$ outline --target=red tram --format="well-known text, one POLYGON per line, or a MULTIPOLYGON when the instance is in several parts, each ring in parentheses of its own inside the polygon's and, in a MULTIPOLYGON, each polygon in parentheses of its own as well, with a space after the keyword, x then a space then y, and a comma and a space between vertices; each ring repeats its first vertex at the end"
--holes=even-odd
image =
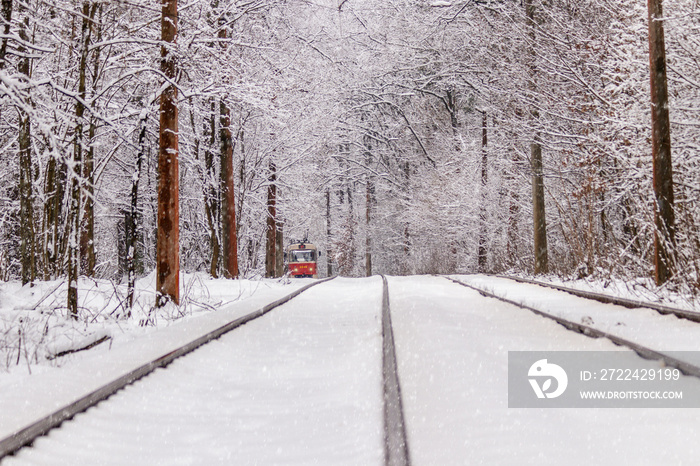
POLYGON ((317 269, 317 261, 320 254, 315 246, 307 241, 290 244, 287 248, 285 255, 290 276, 294 278, 301 278, 305 277, 314 278, 318 278, 317 269))

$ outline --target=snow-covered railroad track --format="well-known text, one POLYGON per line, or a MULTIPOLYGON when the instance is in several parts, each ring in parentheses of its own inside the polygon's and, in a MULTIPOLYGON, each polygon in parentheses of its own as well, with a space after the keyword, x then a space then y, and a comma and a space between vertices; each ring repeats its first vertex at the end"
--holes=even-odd
MULTIPOLYGON (((569 317, 556 312, 548 311, 546 305, 533 305, 526 303, 527 299, 518 299, 512 288, 506 291, 497 292, 489 286, 471 284, 451 277, 444 277, 450 281, 478 292, 483 296, 497 299, 506 303, 514 305, 555 321, 570 330, 595 338, 604 338, 608 339, 617 345, 628 347, 644 358, 661 360, 668 366, 677 368, 687 375, 691 375, 700 378, 700 364, 696 361, 689 361, 684 356, 677 357, 676 354, 685 354, 680 351, 669 351, 656 345, 651 345, 642 338, 624 336, 618 329, 607 325, 608 329, 602 329, 606 326, 596 326, 593 318, 586 315, 578 321, 571 318, 577 314, 573 313, 569 317)), ((601 295, 585 293, 577 293, 577 290, 565 289, 555 286, 548 286, 542 283, 526 280, 515 280, 516 282, 527 285, 542 286, 578 296, 582 299, 600 302, 608 306, 619 305, 631 309, 650 307, 641 303, 637 306, 632 305, 633 301, 628 301, 624 304, 615 300, 607 299, 601 295)), ((615 327, 626 327, 622 321, 616 323, 615 327)), ((495 277, 501 279, 511 280, 511 277, 495 277)), ((688 324, 697 327, 696 321, 688 324)), ((669 311, 660 314, 676 314, 669 311)), ((654 326, 653 317, 650 323, 654 326)), ((658 308, 653 310, 659 312, 658 308)), ((549 306, 554 307, 550 302, 549 306)), ((680 318, 686 317, 676 316, 680 318)))
POLYGON ((700 312, 685 310, 659 304, 639 301, 590 291, 581 290, 545 282, 524 278, 501 275, 497 275, 498 278, 502 278, 528 284, 541 286, 565 292, 577 296, 605 303, 613 304, 632 309, 641 308, 653 309, 663 315, 670 315, 696 322, 700 322, 700 312))
MULTIPOLYGON (((114 382, 106 392, 115 393, 95 406, 73 413, 73 420, 35 439, 33 446, 3 460, 1 465, 30 464, 246 464, 380 464, 404 466, 410 465, 390 315, 387 279, 376 277, 357 280, 339 279, 298 296, 308 287, 269 306, 207 337, 208 345, 194 341, 187 355, 133 383, 114 382), (123 385, 123 389, 116 394, 113 385, 123 385)), ((56 424, 55 420, 43 419, 45 423, 56 424)))
POLYGON ((31 444, 34 440, 60 425, 67 420, 108 398, 125 387, 146 376, 159 368, 165 367, 180 357, 188 354, 203 345, 255 319, 288 302, 303 292, 314 286, 332 279, 328 278, 305 286, 251 313, 236 319, 185 344, 174 350, 134 369, 124 374, 96 390, 89 393, 26 426, 7 437, 0 439, 0 461, 25 446, 31 444))
POLYGON ((382 276, 383 286, 382 311, 383 369, 384 407, 384 438, 385 466, 410 466, 410 459, 403 408, 398 372, 391 317, 388 284, 386 277, 382 276))

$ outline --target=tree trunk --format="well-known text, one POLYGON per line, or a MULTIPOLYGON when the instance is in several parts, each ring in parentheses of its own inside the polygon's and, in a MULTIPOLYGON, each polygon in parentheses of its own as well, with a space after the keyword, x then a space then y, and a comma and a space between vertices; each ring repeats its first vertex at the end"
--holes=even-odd
POLYGON ((275 273, 276 277, 282 277, 284 274, 284 246, 283 229, 283 225, 281 222, 277 222, 276 238, 275 255, 275 273))
MULTIPOLYGON (((18 108, 19 129, 18 127, 19 166, 20 228, 20 246, 21 276, 22 284, 33 283, 36 277, 36 261, 35 254, 36 244, 34 228, 33 199, 32 157, 31 148, 31 122, 29 114, 22 109, 18 108)), ((17 50, 23 55, 18 64, 18 70, 23 79, 30 80, 30 59, 24 46, 20 45, 17 50)), ((28 41, 27 29, 28 25, 28 17, 20 23, 19 37, 24 41, 28 41)), ((9 8, 3 1, 3 19, 8 22, 4 29, 8 32, 12 5, 9 1, 9 8)), ((7 40, 4 38, 1 52, 3 56, 0 62, 4 65, 4 54, 7 40)), ((31 101, 25 103, 31 106, 31 101)))
MULTIPOLYGON (((159 165, 157 250, 156 255, 157 269, 156 296, 156 307, 164 306, 169 300, 179 305, 179 169, 178 164, 179 142, 178 113, 177 100, 178 94, 177 89, 172 83, 167 85, 160 98, 159 165)), ((178 10, 177 0, 163 0, 162 9, 161 37, 163 44, 161 48, 161 71, 168 80, 175 81, 177 74, 175 56, 171 49, 175 46, 177 32, 178 10)))
MULTIPOLYGON (((534 274, 542 274, 548 272, 547 242, 546 229, 543 174, 542 149, 538 133, 535 128, 535 133, 530 147, 531 157, 533 204, 534 268, 534 274)), ((524 4, 530 38, 529 51, 530 80, 529 85, 532 96, 533 103, 530 111, 531 119, 535 124, 539 118, 539 113, 537 108, 536 87, 537 70, 535 49, 536 43, 536 24, 535 17, 536 7, 533 0, 525 0, 524 4)))
POLYGON ((487 266, 487 245, 486 208, 487 197, 486 193, 488 178, 488 162, 487 145, 488 141, 487 124, 487 114, 484 110, 482 122, 482 148, 481 171, 481 194, 480 213, 479 217, 480 221, 480 228, 478 244, 478 272, 485 273, 487 266))
MULTIPOLYGON (((92 142, 95 139, 96 129, 95 119, 93 115, 88 132, 88 149, 85 153, 85 158, 83 166, 83 181, 85 185, 83 192, 83 215, 81 228, 80 252, 82 273, 90 277, 94 276, 96 262, 94 238, 94 226, 95 222, 94 209, 94 155, 95 151, 92 142)), ((98 47, 94 54, 92 84, 94 94, 99 75, 100 59, 100 50, 98 47)), ((92 28, 97 7, 102 13, 102 4, 95 3, 91 15, 90 22, 92 28)), ((96 40, 99 44, 101 40, 102 34, 102 25, 101 20, 97 23, 96 40)))
MULTIPOLYGON (((511 187, 509 190, 509 201, 506 250, 506 268, 511 267, 517 264, 519 260, 519 243, 520 243, 518 227, 520 211, 520 196, 517 185, 515 173, 519 170, 520 160, 517 152, 513 147, 511 161, 513 168, 512 172, 506 175, 508 183, 511 187)), ((510 138, 516 138, 512 134, 510 138)))
POLYGON ((543 274, 548 273, 547 237, 546 232, 545 206, 542 155, 541 146, 538 141, 531 143, 531 166, 532 170, 533 208, 534 238, 534 253, 535 257, 534 274, 543 274))
POLYGON ((19 184, 20 206, 20 253, 22 270, 21 274, 22 284, 33 283, 36 277, 35 244, 33 204, 31 137, 31 121, 27 113, 19 110, 19 169, 20 177, 19 184))
POLYGON ((204 127, 204 134, 209 136, 208 144, 205 153, 205 163, 204 186, 205 212, 207 218, 210 235, 211 261, 210 266, 210 273, 214 278, 218 278, 218 271, 220 260, 220 254, 221 250, 219 238, 220 230, 219 232, 220 219, 219 190, 220 184, 216 182, 216 171, 214 163, 214 152, 213 148, 216 142, 216 122, 215 101, 212 99, 210 103, 210 112, 208 120, 205 118, 204 127))
POLYGON ((222 231, 224 274, 225 278, 237 278, 239 274, 238 267, 237 235, 236 226, 236 211, 233 164, 233 140, 230 128, 230 111, 222 100, 220 106, 221 162, 221 179, 222 185, 221 189, 222 199, 222 231))
POLYGON ((127 309, 126 317, 130 317, 133 306, 135 292, 136 270, 136 253, 138 233, 138 222, 140 218, 138 210, 138 192, 139 182, 141 177, 143 161, 145 153, 145 141, 147 125, 148 113, 144 112, 139 120, 138 150, 135 165, 134 173, 132 177, 132 182, 130 198, 130 208, 128 217, 125 221, 126 252, 127 286, 127 309))
POLYGON ((76 103, 76 124, 74 140, 74 151, 72 165, 72 171, 70 179, 70 206, 68 214, 68 286, 67 307, 72 317, 77 320, 78 314, 78 280, 80 261, 81 194, 83 158, 83 122, 85 110, 84 104, 86 93, 86 80, 87 62, 91 37, 92 23, 96 9, 96 3, 91 10, 90 1, 83 2, 81 37, 82 42, 79 68, 78 99, 76 103))
POLYGON ((60 242, 58 225, 61 212, 62 200, 64 192, 65 164, 60 163, 57 159, 54 154, 50 154, 46 170, 44 185, 44 190, 47 200, 44 206, 42 228, 43 226, 42 247, 43 280, 49 280, 57 274, 58 252, 60 242))
POLYGON ((333 270, 331 258, 331 250, 330 246, 332 243, 332 234, 331 211, 331 199, 330 190, 331 189, 327 188, 326 193, 326 228, 327 239, 326 244, 329 246, 326 252, 326 256, 327 276, 329 277, 333 276, 333 270))
POLYGON ((276 167, 274 162, 270 162, 270 169, 269 182, 267 194, 267 225, 266 248, 266 278, 275 278, 276 274, 276 260, 277 238, 276 229, 277 225, 276 206, 276 167))
POLYGON ((367 277, 372 276, 372 232, 371 230, 372 210, 374 199, 374 184, 369 169, 372 162, 371 143, 366 137, 365 145, 368 168, 366 183, 366 213, 365 217, 366 223, 365 261, 365 273, 367 277))
POLYGON ((6 65, 6 60, 7 46, 11 28, 12 13, 13 7, 13 0, 2 0, 1 5, 2 11, 3 33, 3 37, 0 43, 0 69, 4 69, 6 65))
POLYGON ((665 49, 662 7, 662 0, 648 0, 649 41, 650 55, 650 73, 652 129, 653 183, 656 203, 655 214, 655 277, 657 285, 661 285, 672 277, 674 268, 675 230, 674 198, 671 153, 670 124, 669 117, 665 49))

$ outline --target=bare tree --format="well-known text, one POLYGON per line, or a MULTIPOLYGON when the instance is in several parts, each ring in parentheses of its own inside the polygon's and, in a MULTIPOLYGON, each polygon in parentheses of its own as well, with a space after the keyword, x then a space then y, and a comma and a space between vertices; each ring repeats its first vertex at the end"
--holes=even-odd
POLYGON ((221 159, 222 203, 221 211, 222 215, 222 233, 224 268, 224 277, 229 278, 237 278, 239 273, 238 268, 238 249, 237 245, 235 189, 234 184, 233 153, 234 146, 231 128, 230 110, 222 99, 220 106, 221 159))
MULTIPOLYGON (((548 265, 547 234, 546 227, 542 149, 539 133, 536 132, 530 145, 530 150, 532 177, 533 232, 534 238, 534 274, 548 273, 548 265)), ((534 95, 536 88, 537 67, 536 62, 536 24, 535 19, 536 7, 533 0, 525 0, 524 4, 529 34, 530 88, 534 95)), ((533 103, 530 113, 535 121, 539 118, 539 112, 533 103)))
POLYGON ((481 175, 481 194, 479 220, 479 235, 477 256, 478 264, 478 271, 482 273, 486 271, 488 255, 487 246, 486 202, 486 192, 488 181, 488 154, 487 149, 488 139, 487 116, 487 112, 484 110, 482 120, 482 142, 481 175))
POLYGON ((179 141, 177 90, 175 83, 177 76, 176 56, 173 49, 176 43, 178 19, 178 0, 164 0, 162 5, 161 39, 163 43, 161 47, 161 70, 166 80, 160 101, 159 164, 157 249, 156 254, 156 305, 161 306, 171 301, 179 305, 179 169, 178 165, 179 141))
POLYGON ((266 256, 265 265, 265 276, 269 278, 275 278, 277 270, 277 227, 278 223, 277 214, 277 187, 276 183, 277 179, 276 164, 270 160, 269 168, 270 172, 268 181, 267 196, 266 256))
POLYGON ((648 0, 649 48, 651 96, 653 183, 656 203, 655 208, 655 225, 654 240, 655 250, 654 259, 656 284, 661 285, 673 276, 674 249, 675 245, 675 222, 670 127, 666 70, 666 62, 662 5, 662 0, 648 0))
POLYGON ((76 123, 74 141, 74 149, 70 179, 70 205, 68 215, 68 289, 67 306, 72 317, 77 320, 78 314, 78 277, 80 269, 80 251, 81 195, 84 142, 84 123, 86 88, 86 83, 89 49, 91 41, 92 27, 97 5, 89 1, 84 1, 82 9, 81 48, 80 53, 78 91, 78 97, 75 104, 76 123))

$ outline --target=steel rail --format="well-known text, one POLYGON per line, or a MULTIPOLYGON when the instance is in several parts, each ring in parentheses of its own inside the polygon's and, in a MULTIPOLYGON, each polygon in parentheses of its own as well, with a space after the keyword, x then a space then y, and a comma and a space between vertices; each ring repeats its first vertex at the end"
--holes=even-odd
POLYGON ((385 466, 410 466, 410 459, 399 379, 391 320, 388 286, 387 278, 382 274, 383 287, 382 322, 383 358, 382 362, 383 382, 384 428, 384 452, 385 466))
POLYGON ((260 317, 296 297, 303 292, 314 286, 331 280, 336 277, 331 277, 307 285, 251 313, 236 319, 196 339, 121 376, 113 381, 23 428, 5 438, 0 440, 0 460, 5 457, 14 453, 21 448, 30 444, 37 438, 45 434, 65 421, 106 399, 126 386, 135 382, 159 368, 166 366, 176 359, 189 353, 203 345, 251 321, 260 317))
POLYGON ((613 296, 595 292, 576 289, 554 284, 523 278, 504 275, 495 275, 495 277, 513 280, 517 282, 541 286, 551 288, 581 297, 594 300, 605 303, 613 304, 629 308, 646 308, 654 310, 664 315, 674 315, 681 318, 696 322, 700 322, 700 312, 679 309, 655 303, 651 303, 613 296))
POLYGON ((700 378, 700 367, 659 351, 657 351, 616 335, 603 331, 581 323, 574 322, 558 316, 553 315, 528 305, 511 300, 452 278, 443 277, 457 284, 471 289, 479 293, 485 297, 494 298, 506 303, 531 311, 535 314, 555 321, 569 330, 577 332, 593 338, 605 338, 612 341, 615 345, 628 347, 644 358, 648 359, 661 360, 668 366, 676 368, 685 374, 700 378))

